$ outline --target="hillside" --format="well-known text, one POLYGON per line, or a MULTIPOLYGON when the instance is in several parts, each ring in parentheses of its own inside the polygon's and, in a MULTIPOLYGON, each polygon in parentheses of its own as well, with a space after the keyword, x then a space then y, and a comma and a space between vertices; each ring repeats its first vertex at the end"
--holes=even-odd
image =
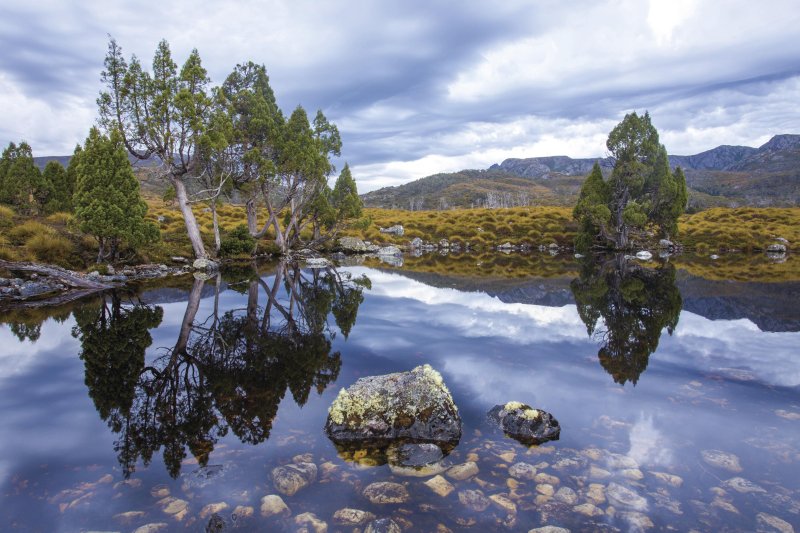
MULTIPOLYGON (((416 210, 479 207, 511 207, 533 205, 569 206, 575 204, 583 179, 595 162, 599 162, 605 174, 614 167, 611 158, 593 158, 576 159, 565 156, 551 156, 521 159, 508 159, 485 170, 466 170, 429 176, 401 186, 383 188, 361 196, 368 207, 396 208, 416 210)), ((777 135, 759 148, 725 145, 693 155, 670 155, 671 167, 681 166, 686 172, 690 193, 689 206, 691 211, 720 206, 800 206, 800 135, 777 135)))

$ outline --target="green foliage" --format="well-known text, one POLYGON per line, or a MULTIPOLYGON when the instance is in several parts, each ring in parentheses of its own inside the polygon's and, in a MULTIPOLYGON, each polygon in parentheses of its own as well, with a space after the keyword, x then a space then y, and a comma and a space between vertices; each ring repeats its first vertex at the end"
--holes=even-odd
POLYGON ((34 163, 31 147, 26 142, 21 142, 18 146, 11 142, 4 151, 0 160, 0 202, 16 206, 19 212, 25 214, 33 214, 41 212, 43 204, 49 193, 49 189, 44 181, 38 168, 34 163))
POLYGON ((78 179, 75 197, 75 213, 81 231, 92 235, 99 241, 98 263, 109 257, 118 258, 122 243, 134 246, 158 240, 158 230, 153 224, 145 221, 147 206, 139 194, 139 185, 134 175, 120 136, 113 131, 110 138, 102 135, 96 128, 92 128, 79 159, 77 171, 78 179))
POLYGON ((234 228, 226 235, 222 238, 220 248, 220 255, 223 257, 228 257, 240 255, 251 254, 255 248, 255 240, 250 234, 246 225, 240 224, 234 228))
POLYGON ((616 161, 609 179, 605 181, 597 163, 584 183, 573 215, 580 223, 582 235, 578 237, 576 244, 583 249, 596 242, 595 236, 606 246, 621 250, 631 246, 631 236, 643 238, 648 226, 655 225, 664 237, 677 233, 677 219, 685 210, 688 196, 685 175, 679 167, 673 174, 670 170, 666 149, 659 142, 658 132, 652 124, 648 112, 641 117, 635 113, 628 114, 609 134, 606 146, 616 161))
POLYGON ((46 185, 49 192, 44 203, 43 213, 50 214, 57 212, 68 212, 72 211, 72 200, 74 192, 74 182, 71 181, 66 169, 57 161, 51 161, 47 163, 42 174, 42 180, 46 185))
POLYGON ((353 178, 348 164, 346 163, 335 183, 332 194, 331 201, 337 212, 338 220, 353 219, 361 217, 363 208, 363 204, 358 194, 356 184, 353 178))

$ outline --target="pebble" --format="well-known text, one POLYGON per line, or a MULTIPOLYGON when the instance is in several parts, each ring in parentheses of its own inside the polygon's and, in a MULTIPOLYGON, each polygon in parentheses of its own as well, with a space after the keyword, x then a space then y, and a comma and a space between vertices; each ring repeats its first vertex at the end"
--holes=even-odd
POLYGON ((496 507, 510 514, 516 514, 517 510, 517 505, 505 496, 501 494, 489 495, 489 499, 494 503, 496 507))
POLYGON ((592 465, 589 471, 589 478, 594 479, 603 480, 611 477, 611 473, 607 470, 600 468, 596 466, 592 465))
POLYGON ((238 505, 232 513, 232 517, 234 521, 244 519, 250 518, 254 515, 254 511, 253 507, 249 506, 244 506, 238 505))
POLYGON ((535 481, 540 484, 544 484, 557 485, 561 483, 558 477, 544 473, 538 473, 534 478, 535 481))
POLYGON ((498 457, 507 463, 511 463, 515 459, 516 455, 516 453, 512 451, 508 452, 506 452, 498 455, 498 457))
POLYGON ((344 508, 335 512, 332 520, 334 524, 348 526, 360 526, 370 521, 375 519, 375 514, 361 510, 349 508, 344 508))
POLYGON ((683 479, 679 476, 663 472, 649 472, 657 479, 674 487, 681 487, 683 483, 683 479))
POLYGON ((757 521, 760 526, 771 528, 769 531, 776 531, 782 533, 794 533, 794 529, 791 524, 775 516, 760 511, 756 516, 757 521))
POLYGON ((602 457, 603 453, 600 449, 594 448, 589 448, 581 451, 581 454, 589 459, 595 461, 599 461, 602 457))
POLYGON ((330 477, 333 474, 338 471, 338 466, 334 463, 329 461, 321 464, 319 468, 321 475, 322 479, 330 477))
POLYGON ((641 470, 637 468, 631 469, 625 469, 620 472, 626 478, 635 481, 639 481, 643 479, 644 475, 641 470))
POLYGON ((639 512, 620 512, 620 517, 627 521, 631 527, 631 531, 643 531, 654 527, 654 524, 648 516, 639 512))
POLYGON ((561 527, 553 526, 542 526, 544 527, 535 528, 528 531, 528 533, 570 533, 570 530, 561 527))
POLYGON ((569 505, 574 505, 577 501, 578 497, 576 492, 572 489, 568 487, 561 487, 555 494, 555 499, 569 505))
POLYGON ((741 466, 739 458, 736 455, 718 450, 703 450, 701 453, 703 460, 709 465, 724 469, 734 473, 740 473, 743 469, 741 466))
POLYGON ((583 515, 591 517, 604 515, 603 511, 594 505, 590 503, 585 503, 573 507, 573 511, 583 515))
POLYGON ((490 504, 490 500, 483 495, 482 491, 469 489, 459 492, 458 496, 460 503, 469 509, 475 512, 483 512, 490 504))
POLYGON ((479 469, 476 463, 472 461, 468 461, 468 462, 451 467, 447 472, 446 475, 451 478, 459 481, 467 479, 478 474, 479 473, 479 469))
POLYGON ((533 480, 537 473, 537 469, 532 465, 528 463, 524 462, 517 462, 510 467, 508 471, 509 475, 517 479, 529 480, 533 480))
POLYGON ((389 518, 382 518, 370 522, 365 529, 364 533, 402 533, 401 527, 393 520, 389 518))
POLYGON ((369 485, 364 489, 363 494, 371 503, 376 504, 405 503, 409 500, 409 495, 407 489, 403 485, 392 482, 376 482, 369 485))
POLYGON ((216 513, 222 512, 229 507, 227 503, 223 502, 213 503, 207 505, 203 507, 200 513, 200 518, 205 519, 216 513))
POLYGON ((280 496, 272 494, 274 495, 270 495, 264 496, 261 500, 260 512, 263 517, 272 517, 278 515, 285 517, 291 516, 291 510, 280 496))
POLYGON ((550 497, 554 495, 555 491, 553 486, 549 484, 537 484, 536 487, 536 491, 540 494, 550 497))
POLYGON ((271 473, 273 483, 277 491, 288 496, 292 496, 315 481, 317 476, 317 467, 314 463, 306 462, 300 462, 295 464, 291 464, 274 468, 271 473))
POLYGON ((716 497, 711 504, 712 507, 716 507, 723 510, 736 514, 740 514, 739 510, 729 502, 721 499, 722 498, 716 497))
POLYGON ((170 495, 169 488, 163 485, 159 485, 152 488, 150 493, 152 497, 162 499, 170 495))
POLYGON ((178 521, 182 520, 188 512, 188 501, 171 497, 167 497, 158 502, 162 507, 162 511, 166 514, 171 515, 178 521))
POLYGON ((614 469, 632 469, 639 468, 639 463, 634 459, 626 455, 611 453, 613 454, 609 454, 607 461, 609 466, 614 469))
POLYGON ((431 489, 433 492, 442 497, 446 497, 454 490, 454 486, 443 477, 441 475, 437 475, 424 483, 427 487, 431 489))
POLYGON ((328 527, 327 523, 319 519, 315 514, 308 512, 297 515, 295 518, 295 524, 299 526, 308 526, 312 528, 315 533, 327 533, 328 527))
POLYGON ((156 533, 166 529, 170 526, 167 523, 159 522, 157 523, 149 523, 139 527, 132 532, 134 533, 156 533))
POLYGON ((605 487, 601 484, 594 483, 589 485, 589 488, 587 494, 587 499, 598 505, 606 501, 605 492, 605 487))
POLYGON ((119 513, 113 516, 114 519, 127 524, 135 520, 142 518, 146 514, 142 511, 129 511, 127 512, 119 513))
POLYGON ((740 477, 734 477, 724 482, 723 485, 740 493, 766 493, 767 491, 760 486, 750 481, 740 477))
POLYGON ((616 483, 613 482, 608 485, 606 492, 606 496, 611 504, 623 507, 627 507, 639 511, 643 511, 647 509, 647 500, 632 490, 616 483))

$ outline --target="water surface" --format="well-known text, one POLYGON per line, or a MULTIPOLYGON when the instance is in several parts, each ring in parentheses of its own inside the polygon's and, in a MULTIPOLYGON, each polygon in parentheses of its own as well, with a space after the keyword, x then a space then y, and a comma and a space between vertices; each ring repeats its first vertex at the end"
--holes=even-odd
POLYGON ((203 281, 186 278, 128 293, 111 293, 57 309, 4 312, 0 333, 0 521, 9 531, 130 531, 147 524, 165 524, 163 531, 203 530, 214 511, 234 530, 295 530, 295 517, 309 511, 328 524, 330 531, 352 531, 332 522, 333 512, 345 507, 362 509, 416 531, 521 531, 552 524, 576 531, 652 530, 751 531, 800 522, 800 359, 800 283, 790 264, 781 266, 781 281, 709 280, 668 264, 643 267, 616 259, 580 263, 564 258, 520 265, 510 258, 436 258, 393 268, 374 263, 316 271, 280 264, 203 281), (338 451, 323 432, 328 406, 341 388, 364 376, 408 370, 425 362, 441 372, 465 424, 461 441, 445 459, 446 466, 476 461, 479 474, 464 480, 449 479, 456 490, 439 497, 424 484, 428 477, 406 477, 373 455, 338 451), (562 425, 560 440, 532 447, 520 444, 490 426, 485 416, 490 407, 515 399, 552 413, 562 425), (261 498, 275 492, 270 471, 301 456, 319 466, 317 481, 284 500, 293 513, 287 518, 262 518, 261 498), (361 492, 375 480, 405 484, 411 500, 398 504, 372 505, 361 492), (514 503, 512 510, 493 503, 480 513, 463 504, 458 495, 468 490, 503 496, 514 503), (521 461, 537 467, 538 479, 513 479, 508 468, 521 461))

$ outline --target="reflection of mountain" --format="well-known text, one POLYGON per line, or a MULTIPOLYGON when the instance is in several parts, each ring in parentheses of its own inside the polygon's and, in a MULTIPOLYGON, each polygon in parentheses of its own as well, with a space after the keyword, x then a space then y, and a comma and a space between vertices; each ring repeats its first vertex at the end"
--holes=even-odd
MULTIPOLYGON (((144 351, 152 343, 149 331, 161 322, 162 309, 138 300, 123 304, 115 294, 76 314, 75 336, 81 340, 87 387, 100 415, 118 436, 114 446, 125 474, 129 476, 140 459, 147 465, 160 449, 170 475, 177 476, 188 450, 204 467, 219 438, 231 431, 244 442, 256 444, 267 440, 281 400, 289 391, 297 404, 304 406, 312 389, 320 393, 338 377, 341 362, 339 352, 331 353, 331 340, 335 334, 327 324, 330 314, 345 337, 353 327, 368 279, 354 279, 330 269, 308 272, 282 263, 269 283, 254 274, 227 287, 243 294, 243 304, 220 311, 219 298, 222 282, 219 276, 212 285, 196 278, 188 295, 186 308, 175 346, 146 364, 144 351), (208 317, 198 317, 203 293, 214 298, 208 317)), ((174 299, 175 292, 151 293, 149 300, 174 299)))
MULTIPOLYGON (((683 298, 683 309, 711 320, 726 320, 749 319, 763 331, 771 332, 788 331, 800 331, 800 282, 765 283, 709 280, 679 272, 676 276, 676 284, 683 298)), ((574 304, 575 300, 569 287, 571 278, 533 278, 484 280, 477 278, 403 270, 393 272, 437 288, 451 288, 466 292, 482 292, 496 297, 505 303, 517 303, 558 307, 574 304)))

